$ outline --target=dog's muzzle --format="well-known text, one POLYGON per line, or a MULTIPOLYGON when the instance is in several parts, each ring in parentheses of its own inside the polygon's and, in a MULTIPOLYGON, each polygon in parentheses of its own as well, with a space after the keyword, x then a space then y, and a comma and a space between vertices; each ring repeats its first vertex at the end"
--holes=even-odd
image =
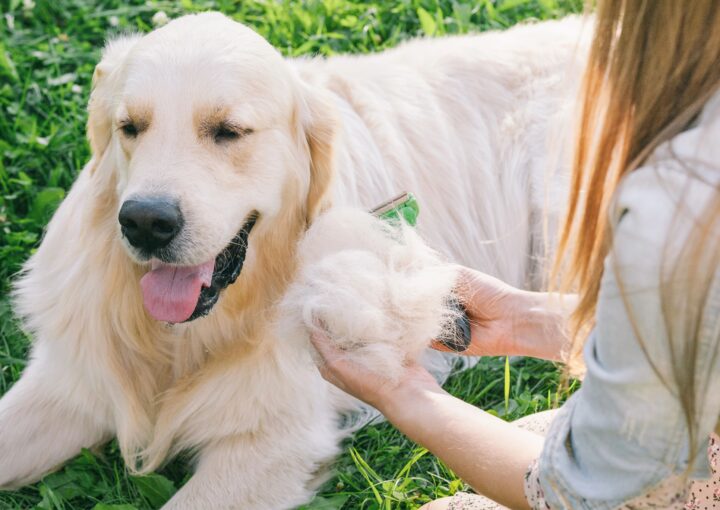
POLYGON ((185 266, 164 262, 156 258, 151 259, 151 270, 146 273, 140 281, 145 308, 152 317, 159 321, 178 323, 190 321, 208 314, 217 302, 222 291, 236 281, 242 270, 247 252, 249 235, 257 221, 257 214, 253 213, 247 219, 240 230, 223 250, 213 259, 195 266, 185 266))

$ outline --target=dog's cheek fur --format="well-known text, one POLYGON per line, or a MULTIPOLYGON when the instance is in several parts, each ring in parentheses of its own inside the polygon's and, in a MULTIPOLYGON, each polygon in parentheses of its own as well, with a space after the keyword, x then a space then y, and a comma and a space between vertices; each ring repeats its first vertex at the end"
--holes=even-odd
POLYGON ((301 267, 297 279, 283 300, 278 325, 281 338, 298 338, 306 342, 309 334, 322 323, 337 347, 346 352, 348 357, 372 371, 392 378, 398 377, 406 360, 417 360, 424 349, 446 328, 451 326, 452 311, 446 307, 446 298, 450 294, 456 278, 455 268, 444 262, 419 237, 411 228, 404 226, 392 227, 366 213, 337 207, 320 216, 300 244, 301 267))

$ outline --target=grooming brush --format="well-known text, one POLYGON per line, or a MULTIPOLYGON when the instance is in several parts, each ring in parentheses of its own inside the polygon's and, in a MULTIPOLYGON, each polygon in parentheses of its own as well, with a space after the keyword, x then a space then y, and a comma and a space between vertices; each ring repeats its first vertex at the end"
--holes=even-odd
MULTIPOLYGON (((373 209, 371 213, 383 220, 396 223, 402 221, 411 226, 415 226, 419 212, 419 206, 415 197, 410 193, 405 192, 373 209)), ((455 295, 451 294, 447 300, 447 305, 457 312, 453 331, 443 332, 437 340, 450 349, 456 352, 462 352, 468 349, 471 339, 470 322, 465 308, 455 295)))

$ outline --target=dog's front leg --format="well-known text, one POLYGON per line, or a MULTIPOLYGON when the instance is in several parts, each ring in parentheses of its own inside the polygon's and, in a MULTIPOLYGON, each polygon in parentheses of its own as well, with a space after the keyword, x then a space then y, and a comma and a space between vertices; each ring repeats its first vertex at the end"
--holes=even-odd
POLYGON ((112 434, 107 409, 94 392, 72 367, 62 366, 42 358, 32 360, 21 378, 0 401, 0 489, 11 489, 33 482, 58 467, 85 447, 91 447, 109 438, 112 434))
POLYGON ((287 423, 277 431, 278 435, 274 437, 263 434, 250 434, 222 439, 202 449, 195 474, 165 506, 162 510, 188 510, 205 508, 219 510, 281 510, 295 508, 311 499, 322 467, 336 451, 335 442, 318 437, 315 446, 302 439, 300 444, 294 444, 290 437, 296 437, 290 429, 292 425, 287 423), (288 435, 284 436, 280 430, 286 426, 288 435))

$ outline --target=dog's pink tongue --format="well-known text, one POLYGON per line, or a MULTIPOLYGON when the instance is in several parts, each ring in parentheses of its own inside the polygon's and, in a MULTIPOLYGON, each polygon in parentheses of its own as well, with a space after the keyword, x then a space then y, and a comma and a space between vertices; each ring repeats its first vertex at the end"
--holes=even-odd
POLYGON ((180 323, 186 321, 192 314, 197 304, 202 287, 210 285, 214 268, 214 259, 204 264, 196 266, 172 266, 154 261, 152 270, 145 274, 140 281, 145 307, 151 316, 157 320, 173 323, 180 323))

